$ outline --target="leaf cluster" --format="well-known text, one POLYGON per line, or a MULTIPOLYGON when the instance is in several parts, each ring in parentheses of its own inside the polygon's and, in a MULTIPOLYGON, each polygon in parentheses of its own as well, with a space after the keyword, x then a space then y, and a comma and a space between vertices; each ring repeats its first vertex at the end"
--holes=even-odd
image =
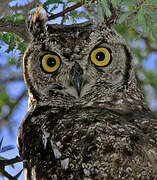
POLYGON ((120 0, 114 0, 116 4, 118 1, 120 8, 119 24, 123 23, 125 20, 129 27, 130 27, 137 30, 140 34, 141 35, 145 33, 149 33, 154 41, 157 41, 156 30, 157 32, 157 1, 155 0, 146 0, 140 1, 140 3, 139 4, 135 3, 137 1, 127 0, 128 1, 120 0))

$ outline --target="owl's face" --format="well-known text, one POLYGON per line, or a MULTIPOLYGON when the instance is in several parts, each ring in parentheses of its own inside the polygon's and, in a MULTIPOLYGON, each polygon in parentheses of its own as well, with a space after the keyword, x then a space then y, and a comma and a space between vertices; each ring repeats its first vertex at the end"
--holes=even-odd
MULTIPOLYGON (((89 100, 94 97, 105 96, 105 95, 115 91, 117 87, 123 86, 126 80, 126 76, 128 76, 128 67, 130 63, 129 54, 127 49, 125 45, 121 43, 118 39, 114 43, 110 37, 106 39, 106 35, 102 31, 94 30, 85 30, 87 29, 77 30, 77 29, 72 32, 66 31, 62 33, 55 36, 50 34, 50 32, 48 36, 44 43, 36 40, 32 42, 27 51, 24 58, 24 71, 26 81, 27 85, 35 91, 41 99, 44 98, 51 100, 54 96, 58 97, 69 98, 74 101, 80 101, 85 98, 89 100)), ((114 32, 108 32, 107 36, 108 35, 116 33, 114 32)), ((117 37, 117 33, 115 36, 117 37)))

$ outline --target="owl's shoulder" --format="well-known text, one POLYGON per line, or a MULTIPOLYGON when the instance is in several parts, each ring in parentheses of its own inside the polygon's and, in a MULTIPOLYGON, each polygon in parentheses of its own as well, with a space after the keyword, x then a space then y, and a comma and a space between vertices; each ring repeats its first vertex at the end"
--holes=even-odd
POLYGON ((152 122, 155 123, 154 117, 148 112, 140 112, 128 114, 120 114, 110 109, 103 109, 96 107, 88 107, 84 108, 80 107, 72 108, 68 110, 64 109, 57 112, 50 106, 47 105, 43 106, 32 107, 27 114, 22 126, 23 130, 21 136, 29 148, 23 146, 23 148, 30 149, 25 151, 25 160, 32 156, 32 161, 27 163, 32 163, 37 160, 40 162, 40 158, 44 157, 43 163, 45 164, 45 168, 50 168, 53 173, 56 168, 60 169, 50 176, 66 178, 87 177, 93 178, 97 177, 102 178, 108 177, 117 178, 118 176, 125 179, 134 178, 139 176, 146 179, 153 178, 157 178, 155 161, 157 160, 157 149, 156 144, 148 141, 152 139, 149 135, 151 128, 153 128, 152 122), (69 175, 65 172, 68 168, 69 175), (47 164, 47 158, 49 159, 47 164), (153 168, 149 165, 153 165, 153 168))

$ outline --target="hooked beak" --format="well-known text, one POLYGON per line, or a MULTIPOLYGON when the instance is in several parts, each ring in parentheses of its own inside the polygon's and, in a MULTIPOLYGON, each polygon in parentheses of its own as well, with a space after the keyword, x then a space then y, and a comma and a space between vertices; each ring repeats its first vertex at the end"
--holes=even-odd
POLYGON ((71 71, 72 79, 72 83, 75 88, 77 92, 78 96, 80 96, 81 90, 83 79, 82 74, 83 76, 83 70, 79 64, 78 63, 74 63, 76 64, 72 67, 71 71))
POLYGON ((75 78, 74 79, 74 85, 77 91, 78 95, 79 96, 80 96, 81 90, 82 80, 80 76, 80 74, 76 74, 75 78))

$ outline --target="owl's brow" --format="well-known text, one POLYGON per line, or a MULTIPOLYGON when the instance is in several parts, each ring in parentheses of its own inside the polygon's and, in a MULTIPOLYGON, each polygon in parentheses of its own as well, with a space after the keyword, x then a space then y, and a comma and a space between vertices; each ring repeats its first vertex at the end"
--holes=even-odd
POLYGON ((100 46, 101 44, 106 43, 104 39, 100 40, 102 41, 98 41, 98 42, 95 46, 94 48, 96 48, 100 46))
MULTIPOLYGON (((103 40, 99 40, 96 44, 93 49, 94 49, 100 46, 105 43, 106 44, 112 46, 113 46, 113 43, 105 41, 105 39, 101 39, 103 40)), ((124 44, 120 43, 115 43, 114 45, 124 46, 124 44)))

